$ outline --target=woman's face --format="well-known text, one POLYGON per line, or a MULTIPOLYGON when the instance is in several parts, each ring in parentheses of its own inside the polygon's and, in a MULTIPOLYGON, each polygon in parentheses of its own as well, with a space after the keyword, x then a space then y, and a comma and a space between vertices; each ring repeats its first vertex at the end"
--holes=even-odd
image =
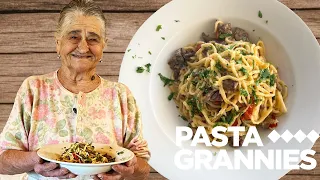
POLYGON ((101 22, 96 17, 90 16, 84 16, 80 15, 76 16, 70 25, 65 26, 62 37, 56 39, 57 45, 57 52, 61 57, 62 62, 62 66, 65 66, 69 69, 73 70, 77 72, 85 72, 94 69, 102 57, 105 44, 102 33, 102 26, 101 22))

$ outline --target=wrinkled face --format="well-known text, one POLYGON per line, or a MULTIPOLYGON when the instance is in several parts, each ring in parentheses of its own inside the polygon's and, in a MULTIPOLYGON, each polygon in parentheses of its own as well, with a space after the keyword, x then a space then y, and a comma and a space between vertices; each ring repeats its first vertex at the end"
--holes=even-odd
POLYGON ((95 17, 91 16, 87 16, 77 15, 69 26, 68 24, 63 31, 62 37, 56 38, 57 45, 56 47, 57 53, 61 56, 62 66, 66 66, 69 69, 73 70, 77 72, 84 72, 89 71, 95 68, 97 64, 102 57, 103 53, 103 49, 105 45, 105 42, 103 38, 102 26, 101 22, 95 17))

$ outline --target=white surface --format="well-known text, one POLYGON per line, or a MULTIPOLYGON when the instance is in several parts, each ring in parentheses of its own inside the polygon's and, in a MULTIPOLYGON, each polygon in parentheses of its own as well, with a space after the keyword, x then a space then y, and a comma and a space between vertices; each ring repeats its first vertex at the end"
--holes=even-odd
MULTIPOLYGON (((287 83, 289 90, 289 96, 286 101, 288 113, 280 118, 280 122, 277 131, 281 134, 287 130, 295 134, 300 129, 306 134, 313 130, 320 132, 320 123, 319 119, 320 109, 319 83, 320 75, 320 50, 319 45, 312 33, 302 20, 288 8, 276 0, 174 0, 160 9, 147 20, 140 28, 131 41, 128 47, 131 51, 125 53, 121 67, 119 81, 129 86, 134 95, 141 110, 144 128, 144 135, 149 144, 152 156, 149 162, 153 168, 170 180, 183 179, 187 180, 215 178, 232 179, 277 179, 286 174, 289 170, 269 170, 265 169, 252 171, 244 168, 239 171, 222 169, 216 170, 190 170, 186 171, 178 169, 174 163, 174 154, 182 148, 191 149, 187 143, 180 147, 175 146, 175 127, 187 124, 178 117, 178 112, 173 101, 168 102, 169 89, 163 85, 157 74, 161 73, 169 78, 171 72, 167 63, 175 50, 188 44, 198 41, 202 32, 212 33, 215 19, 219 19, 223 21, 232 23, 233 27, 241 27, 249 32, 251 41, 256 42, 259 37, 265 42, 267 60, 279 67, 280 77, 287 83), (137 66, 142 66, 148 63, 152 63, 151 73, 137 74, 135 70, 137 66), (160 23, 163 29, 156 33, 156 28, 160 23), (263 18, 258 17, 258 10, 262 12, 263 18), (148 51, 152 51, 152 55, 148 55, 148 51), (173 20, 180 20, 179 24, 173 20), (135 60, 131 57, 136 55, 135 60), (165 36, 166 40, 160 38, 165 36)), ((260 132, 264 145, 263 149, 264 153, 269 149, 297 149, 302 150, 311 148, 313 143, 305 139, 301 144, 295 140, 286 143, 281 139, 274 143, 268 140, 267 136, 270 131, 260 132)), ((216 149, 212 147, 198 146, 194 149, 216 149)), ((255 145, 241 150, 256 149, 255 145)))
POLYGON ((107 153, 112 156, 115 157, 115 162, 108 163, 94 164, 80 163, 76 163, 62 162, 57 160, 64 151, 64 147, 65 147, 69 148, 72 143, 65 143, 61 144, 47 145, 39 149, 37 153, 42 159, 60 164, 60 166, 66 168, 71 172, 78 175, 93 175, 101 173, 110 171, 111 169, 111 165, 119 164, 124 163, 128 161, 134 157, 134 153, 129 150, 118 146, 114 146, 102 144, 94 144, 96 143, 91 144, 95 147, 95 150, 101 153, 107 153), (117 153, 120 152, 122 151, 125 153, 119 154, 117 153))

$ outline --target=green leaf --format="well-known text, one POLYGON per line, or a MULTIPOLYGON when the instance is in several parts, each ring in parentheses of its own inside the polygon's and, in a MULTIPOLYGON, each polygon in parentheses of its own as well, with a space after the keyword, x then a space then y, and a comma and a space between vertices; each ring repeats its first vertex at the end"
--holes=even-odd
POLYGON ((242 95, 246 97, 248 96, 248 93, 245 89, 241 88, 240 89, 240 95, 242 95))
POLYGON ((144 66, 148 69, 145 70, 150 73, 150 70, 151 64, 149 63, 144 66))
POLYGON ((66 124, 66 120, 64 119, 59 121, 58 120, 56 127, 58 130, 62 130, 65 126, 66 124))
POLYGON ((173 99, 175 93, 173 91, 168 97, 168 99, 169 101, 173 99))
POLYGON ((139 73, 143 73, 144 72, 144 68, 140 66, 138 68, 137 66, 136 72, 139 73))
POLYGON ((160 31, 162 29, 162 25, 158 25, 156 29, 156 31, 160 31))
POLYGON ((173 84, 174 80, 168 78, 164 76, 160 73, 158 73, 159 76, 162 82, 163 81, 164 82, 164 86, 169 85, 169 86, 173 84))
POLYGON ((247 70, 243 67, 241 67, 239 71, 241 71, 243 74, 248 75, 248 74, 247 70))
POLYGON ((259 9, 258 16, 260 18, 264 17, 263 16, 261 11, 259 9))
POLYGON ((149 54, 152 55, 151 51, 148 51, 149 54))
POLYGON ((225 33, 227 34, 220 34, 219 37, 221 39, 226 39, 224 38, 229 37, 233 35, 231 34, 225 33))
POLYGON ((270 86, 274 86, 276 78, 275 74, 272 74, 270 77, 270 86))
POLYGON ((128 49, 127 52, 130 52, 131 50, 132 49, 128 49))
POLYGON ((160 37, 164 40, 165 40, 165 37, 160 37))
POLYGON ((59 132, 59 136, 62 137, 66 137, 68 135, 68 131, 66 130, 60 130, 59 132))

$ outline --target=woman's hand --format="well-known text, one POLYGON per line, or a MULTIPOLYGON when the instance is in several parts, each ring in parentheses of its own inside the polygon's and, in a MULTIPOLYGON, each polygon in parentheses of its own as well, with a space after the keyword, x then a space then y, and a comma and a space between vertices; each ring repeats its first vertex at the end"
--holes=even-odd
POLYGON ((137 159, 135 155, 132 159, 124 164, 113 165, 112 168, 115 171, 111 173, 102 173, 97 175, 93 177, 94 179, 95 180, 119 180, 124 178, 133 176, 134 173, 136 168, 137 163, 137 159))
POLYGON ((70 178, 74 178, 77 176, 74 174, 69 172, 69 170, 65 168, 60 168, 58 164, 49 162, 45 162, 43 163, 39 163, 35 165, 34 170, 36 173, 46 177, 56 177, 65 179, 70 178))

